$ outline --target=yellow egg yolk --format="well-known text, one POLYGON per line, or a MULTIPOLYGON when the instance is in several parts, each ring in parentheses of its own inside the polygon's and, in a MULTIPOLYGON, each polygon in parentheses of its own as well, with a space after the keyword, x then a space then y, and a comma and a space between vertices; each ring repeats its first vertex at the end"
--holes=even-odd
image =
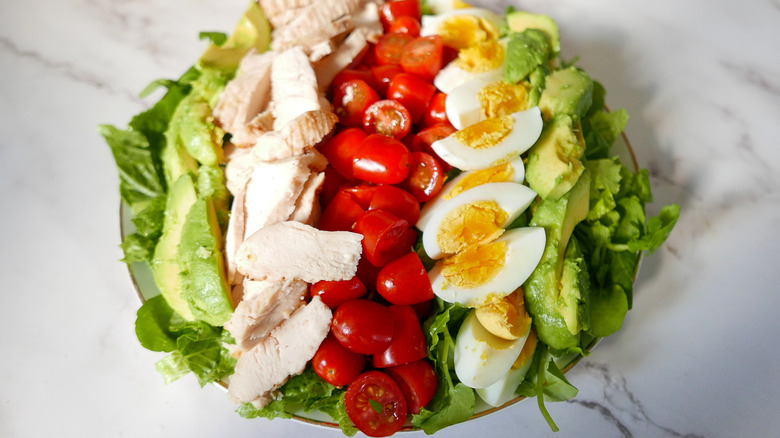
POLYGON ((465 71, 473 73, 481 73, 497 69, 503 64, 505 56, 505 49, 503 45, 496 40, 491 39, 485 41, 479 42, 469 47, 461 49, 458 54, 458 58, 454 61, 456 66, 465 71))
POLYGON ((514 118, 510 115, 507 116, 492 118, 481 121, 451 135, 456 139, 456 140, 465 145, 477 150, 488 149, 493 147, 500 143, 503 139, 511 133, 514 126, 514 118))
POLYGON ((469 189, 485 184, 495 182, 504 182, 511 181, 514 176, 514 168, 510 163, 505 163, 490 168, 471 172, 465 176, 447 192, 442 194, 442 198, 446 199, 450 199, 469 189))
POLYGON ((501 272, 505 265, 508 249, 506 242, 495 242, 484 245, 475 245, 442 261, 443 266, 441 272, 445 279, 447 285, 452 285, 462 289, 475 288, 493 279, 501 272))
POLYGON ((456 9, 464 9, 473 8, 474 6, 464 1, 460 0, 454 0, 453 3, 453 8, 456 9))
POLYGON ((482 89, 478 94, 478 99, 482 108, 484 118, 489 118, 506 116, 527 109, 527 97, 528 93, 526 88, 522 83, 514 85, 504 81, 497 81, 489 84, 482 89))
POLYGON ((529 334, 527 339, 520 354, 511 368, 512 370, 516 370, 522 367, 532 359, 537 343, 538 338, 534 329, 532 329, 529 334))
POLYGON ((443 219, 437 235, 437 242, 442 252, 446 254, 454 254, 474 245, 491 242, 499 237, 504 231, 503 227, 509 218, 509 214, 499 206, 496 201, 480 201, 463 205, 450 211, 443 219))
POLYGON ((442 36, 444 44, 459 49, 468 48, 489 40, 496 40, 500 35, 499 30, 494 23, 487 19, 470 15, 457 15, 444 20, 438 27, 437 33, 442 36))
POLYGON ((532 320, 525 310, 523 292, 520 290, 503 297, 490 299, 489 301, 477 308, 476 313, 477 318, 486 329, 494 335, 506 340, 515 340, 520 338, 526 334, 532 320))

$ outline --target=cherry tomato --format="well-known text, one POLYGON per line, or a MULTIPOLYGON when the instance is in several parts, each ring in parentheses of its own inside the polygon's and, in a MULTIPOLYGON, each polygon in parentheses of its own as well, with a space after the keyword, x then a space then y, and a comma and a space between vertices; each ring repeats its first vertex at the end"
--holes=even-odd
POLYGON ((394 100, 380 100, 374 103, 366 109, 364 113, 363 124, 364 129, 369 133, 376 133, 391 137, 398 139, 402 139, 411 132, 412 124, 411 116, 408 110, 400 103, 394 100))
POLYGON ((379 65, 371 67, 371 71, 377 84, 375 89, 381 97, 386 97, 389 84, 396 75, 404 72, 403 68, 398 65, 389 64, 387 65, 379 65))
POLYGON ((394 317, 388 308, 376 302, 364 299, 354 299, 346 302, 337 307, 333 313, 331 324, 331 331, 341 344, 351 351, 362 354, 377 354, 386 350, 392 339, 394 323, 394 317))
POLYGON ((412 306, 416 313, 419 319, 422 320, 426 319, 429 315, 432 306, 434 301, 433 299, 414 304, 412 306))
POLYGON ((421 120, 421 125, 424 127, 428 127, 443 123, 449 123, 446 113, 446 106, 445 104, 447 95, 445 93, 437 92, 433 97, 421 120))
POLYGON ((414 152, 412 155, 409 175, 406 181, 404 182, 403 187, 416 198, 418 202, 425 202, 435 197, 442 189, 446 175, 438 161, 432 156, 424 152, 414 152))
POLYGON ((417 252, 411 252, 382 267, 377 279, 377 291, 390 303, 402 305, 410 305, 430 300, 435 297, 425 268, 417 252))
POLYGON ((374 289, 376 285, 378 274, 380 272, 381 268, 375 266, 370 263, 364 255, 359 259, 356 275, 367 288, 374 289))
POLYGON ((442 67, 443 47, 443 41, 441 36, 437 35, 430 35, 432 36, 419 37, 407 44, 403 50, 400 61, 401 65, 406 72, 415 74, 432 81, 442 67))
POLYGON ((437 90, 435 86, 418 76, 407 73, 402 73, 395 76, 388 87, 387 98, 396 100, 406 107, 411 115, 412 119, 415 123, 420 120, 428 107, 430 102, 437 90))
POLYGON ((336 281, 320 281, 312 285, 311 290, 311 295, 320 297, 321 299, 329 308, 334 309, 345 302, 350 300, 359 298, 365 295, 367 291, 366 287, 357 276, 348 280, 336 281))
POLYGON ((397 17, 389 24, 388 32, 392 33, 395 32, 402 33, 406 33, 415 37, 419 36, 421 29, 421 24, 419 20, 413 17, 409 16, 400 16, 402 17, 397 17))
POLYGON ((343 187, 342 190, 350 194, 353 200, 361 206, 364 210, 368 210, 371 202, 379 186, 367 184, 359 184, 353 186, 343 187))
POLYGON ((407 230, 410 230, 410 224, 406 221, 382 210, 371 210, 362 214, 355 223, 354 230, 364 236, 362 240, 363 254, 370 263, 377 267, 382 267, 411 250, 411 246, 408 241, 407 230))
POLYGON ((362 129, 356 128, 347 128, 332 137, 329 141, 319 148, 319 151, 327 158, 329 163, 344 177, 348 179, 354 179, 353 170, 353 164, 355 155, 362 145, 368 135, 362 129))
POLYGON ((431 146, 434 142, 447 137, 457 130, 448 123, 444 124, 437 124, 419 131, 412 141, 410 148, 413 151, 418 151, 425 152, 437 159, 442 168, 445 173, 452 169, 452 166, 441 159, 431 146))
POLYGON ((403 33, 387 33, 378 40, 374 49, 376 60, 379 65, 386 65, 391 64, 396 65, 400 65, 403 50, 406 44, 414 40, 414 36, 403 33))
POLYGON ((391 342, 383 352, 374 354, 373 359, 373 366, 376 368, 381 368, 400 365, 418 360, 427 356, 427 342, 422 330, 418 317, 413 308, 407 305, 391 305, 389 309, 394 319, 393 323, 394 329, 391 342))
POLYGON ((376 57, 375 44, 369 42, 366 46, 362 52, 365 53, 361 61, 361 65, 369 67, 373 66, 378 65, 378 61, 376 57))
POLYGON ((405 180, 408 175, 411 155, 407 147, 396 139, 379 134, 371 134, 363 141, 362 145, 355 155, 353 165, 353 173, 355 177, 364 181, 383 184, 396 184, 405 180))
POLYGON ((385 369, 384 371, 388 373, 399 386, 404 394, 407 404, 408 414, 418 414, 433 398, 438 388, 438 379, 432 365, 424 359, 413 362, 385 369))
POLYGON ((347 413, 350 419, 366 436, 377 437, 389 436, 400 430, 406 420, 408 410, 404 394, 396 382, 388 375, 380 371, 374 370, 364 373, 357 377, 347 389, 345 396, 345 405, 347 413))
POLYGON ((342 82, 335 90, 333 100, 334 112, 338 115, 340 123, 346 126, 361 126, 363 121, 365 110, 375 102, 379 100, 379 97, 369 84, 360 79, 352 79, 342 82))
POLYGON ((337 74, 332 81, 329 87, 329 95, 333 95, 340 85, 349 80, 359 79, 367 83, 372 89, 376 89, 377 84, 376 79, 370 70, 357 68, 353 69, 344 69, 337 74))
POLYGON ((406 16, 421 20, 421 3, 417 0, 395 0, 384 3, 380 11, 380 16, 384 29, 388 30, 391 24, 400 17, 406 16))
POLYGON ((325 170, 325 177, 320 195, 321 204, 325 206, 330 203, 333 198, 344 184, 348 183, 348 180, 337 170, 330 163, 325 170))
POLYGON ((342 346, 338 340, 330 333, 323 341, 319 347, 312 360, 313 369, 316 374, 331 384, 338 387, 350 384, 354 380, 360 375, 365 367, 366 361, 365 356, 351 351, 342 346))
POLYGON ((418 202, 415 197, 405 190, 394 186, 382 185, 375 188, 373 196, 367 210, 382 210, 395 215, 405 220, 411 225, 416 224, 420 214, 420 207, 418 202))
POLYGON ((364 209, 357 203, 353 199, 349 194, 342 190, 337 193, 326 207, 321 216, 319 224, 319 229, 327 231, 352 231, 355 223, 360 216, 364 213, 364 209))

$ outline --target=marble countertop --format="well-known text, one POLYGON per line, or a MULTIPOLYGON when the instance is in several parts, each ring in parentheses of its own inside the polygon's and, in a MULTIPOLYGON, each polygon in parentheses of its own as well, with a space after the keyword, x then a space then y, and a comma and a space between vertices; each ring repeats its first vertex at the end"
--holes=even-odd
MULTIPOLYGON (((634 304, 621 331, 603 342, 567 376, 581 390, 574 401, 547 405, 565 437, 661 437, 770 436, 780 429, 780 272, 778 261, 780 214, 780 0, 619 1, 517 0, 514 6, 552 15, 560 25, 565 57, 580 56, 579 64, 608 88, 608 105, 626 108, 632 117, 627 130, 641 166, 649 168, 655 196, 650 213, 671 202, 682 205, 682 218, 664 248, 644 260, 637 282, 634 304)), ((197 39, 200 30, 230 31, 248 1, 164 0, 4 1, 0 15, 0 173, 0 249, 0 437, 341 436, 340 431, 321 429, 294 421, 239 418, 224 392, 215 386, 201 389, 193 377, 165 386, 153 365, 162 355, 143 349, 135 338, 134 321, 139 302, 120 257, 117 174, 110 152, 95 128, 100 122, 123 126, 150 102, 136 97, 148 82, 161 77, 178 77, 206 46, 197 39)), ((475 436, 489 430, 492 436, 553 436, 533 402, 523 402, 501 412, 445 430, 443 436, 475 436)), ((502 9, 510 2, 483 3, 502 9)))

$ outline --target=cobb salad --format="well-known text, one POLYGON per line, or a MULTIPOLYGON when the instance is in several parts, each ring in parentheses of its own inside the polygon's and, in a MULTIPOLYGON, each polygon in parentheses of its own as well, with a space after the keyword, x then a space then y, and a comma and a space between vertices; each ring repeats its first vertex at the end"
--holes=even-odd
POLYGON ((323 412, 348 435, 388 436, 403 428, 421 429, 430 434, 473 417, 479 404, 500 407, 523 397, 534 397, 550 428, 558 430, 544 402, 568 400, 578 394, 561 369, 589 352, 597 340, 618 331, 632 303, 633 284, 642 251, 653 252, 665 241, 679 217, 678 205, 664 206, 656 217, 646 218, 645 207, 652 199, 647 170, 629 170, 611 150, 629 120, 625 110, 608 111, 604 87, 573 62, 561 58, 559 30, 551 17, 510 8, 504 15, 457 0, 325 0, 261 0, 251 3, 232 34, 202 32, 211 43, 197 63, 176 80, 156 80, 141 95, 165 87, 164 96, 148 110, 134 117, 126 130, 107 125, 100 127, 118 165, 121 196, 135 229, 123 239, 124 260, 134 272, 147 268, 159 292, 139 308, 135 331, 144 348, 170 353, 155 365, 168 383, 193 372, 201 384, 222 383, 241 417, 290 418, 300 413, 323 412))

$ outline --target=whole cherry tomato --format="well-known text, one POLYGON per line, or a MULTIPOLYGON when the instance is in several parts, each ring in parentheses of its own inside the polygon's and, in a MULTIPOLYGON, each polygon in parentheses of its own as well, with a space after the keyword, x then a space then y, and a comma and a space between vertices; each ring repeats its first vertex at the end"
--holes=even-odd
POLYGON ((445 93, 437 92, 433 97, 421 120, 421 126, 428 127, 436 125, 440 123, 449 123, 446 113, 446 99, 447 95, 445 93))
POLYGON ((384 369, 398 384, 405 396, 409 414, 418 414, 433 398, 438 388, 438 379, 432 365, 425 358, 417 361, 384 369))
POLYGON ((366 363, 366 359, 364 355, 353 352, 347 349, 330 333, 323 341, 319 347, 312 360, 313 369, 316 374, 332 385, 339 387, 348 385, 360 375, 365 367, 366 363))
POLYGON ((369 182, 384 184, 396 184, 405 180, 408 175, 411 155, 407 147, 396 139, 379 134, 371 134, 363 141, 362 145, 355 155, 353 165, 353 175, 357 178, 369 182))
POLYGON ((354 230, 364 236, 362 240, 363 254, 370 263, 377 267, 382 267, 399 257, 409 252, 416 238, 416 232, 411 228, 408 222, 396 216, 381 210, 371 210, 362 214, 355 223, 354 230))
POLYGON ((339 72, 334 78, 329 86, 329 96, 332 96, 341 84, 349 80, 360 79, 367 83, 372 89, 376 89, 377 84, 376 79, 370 70, 366 69, 352 68, 353 69, 348 68, 339 72))
POLYGON ((364 81, 360 79, 351 79, 343 82, 335 89, 333 101, 334 112, 338 115, 340 123, 346 126, 358 127, 362 126, 364 113, 368 107, 379 100, 377 93, 364 81))
POLYGON ((437 90, 434 85, 418 76, 407 73, 402 73, 395 76, 388 87, 387 98, 399 101, 403 105, 407 108, 415 123, 421 119, 429 105, 430 102, 437 90))
POLYGON ((389 436, 400 430, 407 418, 407 409, 405 396, 396 382, 388 375, 380 371, 372 370, 359 375, 348 387, 345 396, 345 404, 347 415, 359 430, 368 436, 375 437, 389 436))
POLYGON ((403 51, 406 44, 412 41, 415 37, 405 33, 387 33, 378 40, 374 49, 375 56, 378 64, 381 65, 386 65, 390 64, 395 65, 400 65, 403 51))
POLYGON ((357 276, 348 280, 336 281, 328 281, 324 280, 316 283, 311 286, 311 295, 320 297, 321 299, 329 308, 334 309, 345 302, 351 300, 359 298, 365 295, 367 291, 366 287, 357 276))
POLYGON ((443 41, 441 36, 437 35, 430 35, 432 36, 419 37, 408 43, 404 48, 400 60, 401 65, 406 72, 416 74, 424 78, 432 81, 442 67, 443 47, 443 41))
POLYGON ((420 207, 418 202, 415 197, 405 190, 394 186, 386 185, 376 186, 374 193, 367 210, 382 210, 388 212, 405 220, 411 225, 416 224, 420 214, 420 207))
POLYGON ((353 170, 353 164, 355 155, 362 145, 367 135, 361 128, 347 128, 333 136, 330 140, 318 149, 327 158, 329 163, 344 177, 348 179, 354 179, 353 170))
POLYGON ((434 297, 431 283, 424 266, 417 252, 411 252, 385 265, 377 276, 377 291, 390 303, 402 305, 411 305, 430 300, 434 297))
POLYGON ((357 203, 353 199, 346 191, 340 190, 333 198, 322 213, 319 224, 319 229, 327 231, 352 231, 357 219, 364 213, 364 209, 357 203))
POLYGON ((416 313, 412 307, 407 305, 391 305, 389 309, 393 317, 393 323, 394 329, 391 342, 383 352, 374 354, 373 359, 373 366, 376 368, 381 368, 399 365, 415 361, 423 358, 427 356, 427 342, 416 313))
POLYGON ((413 17, 409 16, 400 16, 402 17, 397 17, 390 23, 389 27, 388 32, 393 33, 393 32, 406 33, 415 37, 419 36, 421 29, 421 24, 419 20, 413 17))
POLYGON ((369 133, 376 133, 391 137, 398 139, 402 139, 411 132, 412 124, 411 116, 408 110, 399 102, 387 99, 375 102, 366 109, 364 113, 363 124, 364 129, 369 133))
POLYGON ((442 189, 446 175, 439 161, 429 154, 424 152, 413 152, 411 160, 409 176, 402 186, 416 198, 418 202, 425 202, 435 197, 442 189))
POLYGON ((373 301, 362 299, 355 299, 344 303, 337 307, 333 314, 331 325, 331 331, 341 344, 352 352, 363 354, 377 354, 386 350, 392 339, 394 324, 394 318, 388 307, 373 301))

